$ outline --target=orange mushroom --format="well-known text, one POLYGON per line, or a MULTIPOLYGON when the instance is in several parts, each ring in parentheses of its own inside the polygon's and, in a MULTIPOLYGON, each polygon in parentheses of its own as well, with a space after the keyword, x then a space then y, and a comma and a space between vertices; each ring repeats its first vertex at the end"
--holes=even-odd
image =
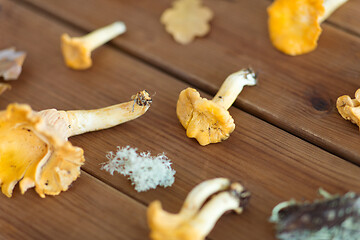
POLYGON ((349 120, 353 123, 358 125, 360 128, 360 89, 358 89, 355 94, 355 99, 351 99, 350 96, 346 95, 342 96, 337 99, 337 103, 336 105, 338 110, 340 114, 344 119, 349 120))
POLYGON ((247 204, 251 194, 239 183, 231 183, 229 179, 223 178, 217 178, 202 182, 189 193, 179 213, 175 214, 169 213, 163 210, 160 201, 155 201, 150 204, 147 211, 148 223, 151 230, 150 238, 154 240, 203 240, 211 231, 218 220, 225 212, 234 211, 238 214, 242 213, 243 209, 247 204))
POLYGON ((100 46, 121 34, 126 31, 126 25, 122 22, 119 21, 92 32, 82 37, 76 37, 72 38, 66 33, 61 36, 61 43, 62 51, 66 65, 71 68, 78 70, 82 70, 91 67, 92 63, 91 56, 91 52, 100 46))
POLYGON ((33 111, 28 105, 10 104, 5 111, 0 111, 0 182, 2 191, 6 196, 11 197, 13 189, 17 182, 20 181, 20 189, 23 194, 30 188, 35 187, 36 192, 42 197, 46 195, 57 195, 62 191, 66 191, 70 185, 80 174, 80 167, 84 162, 83 149, 73 146, 67 140, 69 137, 87 132, 108 128, 136 118, 144 114, 150 106, 151 100, 146 90, 138 93, 132 101, 96 110, 62 111, 51 109, 38 112, 33 111))
POLYGON ((196 138, 200 145, 204 146, 208 144, 220 142, 227 139, 234 130, 235 126, 234 121, 227 109, 231 106, 245 85, 255 85, 257 81, 255 73, 250 69, 244 69, 230 75, 225 81, 216 95, 211 101, 200 97, 200 94, 194 88, 187 88, 181 92, 178 99, 176 112, 180 122, 186 130, 186 133, 189 138, 196 138))
POLYGON ((293 56, 311 52, 316 48, 318 39, 322 30, 320 25, 329 15, 348 0, 275 0, 268 9, 269 18, 268 23, 270 38, 273 45, 280 51, 293 56))

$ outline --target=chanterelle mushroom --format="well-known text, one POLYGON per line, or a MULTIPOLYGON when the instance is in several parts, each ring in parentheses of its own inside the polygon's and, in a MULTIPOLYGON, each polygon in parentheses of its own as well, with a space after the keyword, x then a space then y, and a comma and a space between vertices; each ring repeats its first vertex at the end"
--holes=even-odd
POLYGON ((66 191, 71 183, 80 175, 80 166, 84 163, 83 150, 70 144, 67 140, 69 137, 87 132, 108 128, 136 118, 140 116, 146 112, 150 105, 151 99, 149 95, 145 90, 137 94, 132 101, 96 110, 62 111, 51 109, 38 112, 33 111, 28 105, 10 104, 6 110, 0 112, 0 182, 3 193, 10 198, 14 187, 20 179, 20 189, 22 193, 34 186, 36 191, 42 198, 46 195, 57 195, 62 191, 66 191))
POLYGON ((289 55, 298 55, 310 52, 316 48, 318 39, 322 31, 320 25, 329 15, 348 0, 275 0, 268 9, 269 18, 268 22, 270 38, 273 45, 279 50, 289 55))
POLYGON ((360 89, 358 89, 355 94, 355 99, 351 99, 350 96, 346 95, 342 96, 337 99, 337 103, 336 105, 339 112, 344 119, 349 120, 353 123, 358 125, 360 128, 360 89))
POLYGON ((177 115, 181 123, 186 130, 186 133, 189 138, 196 138, 200 145, 206 145, 210 143, 216 143, 227 139, 235 128, 234 120, 233 119, 227 110, 233 103, 245 85, 255 85, 257 81, 255 73, 250 69, 244 69, 232 74, 225 80, 217 94, 211 101, 200 97, 200 94, 194 88, 187 88, 180 93, 176 108, 177 115))
POLYGON ((100 46, 126 31, 126 25, 122 22, 118 21, 111 24, 102 28, 92 32, 82 37, 76 37, 72 38, 67 34, 63 34, 61 37, 61 43, 62 51, 66 65, 71 68, 78 70, 82 70, 91 67, 92 63, 91 56, 91 52, 95 49, 100 46))
POLYGON ((335 195, 331 195, 320 188, 319 193, 324 196, 324 199, 314 201, 313 203, 308 202, 300 203, 293 200, 281 203, 274 207, 270 221, 276 223, 277 238, 281 240, 339 240, 360 240, 360 196, 351 191, 343 196, 335 195))
POLYGON ((239 214, 242 212, 250 197, 250 193, 239 183, 231 183, 229 179, 223 178, 218 178, 203 182, 194 188, 188 195, 179 213, 173 214, 163 211, 160 201, 155 201, 150 204, 147 213, 149 226, 151 230, 150 237, 154 240, 202 240, 207 236, 221 216, 226 212, 232 210, 239 214), (209 198, 210 200, 206 202, 209 198))

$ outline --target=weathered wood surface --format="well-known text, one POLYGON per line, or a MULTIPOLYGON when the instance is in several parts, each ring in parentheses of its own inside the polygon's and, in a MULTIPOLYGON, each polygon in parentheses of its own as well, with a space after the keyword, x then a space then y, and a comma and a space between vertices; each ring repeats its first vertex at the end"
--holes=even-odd
POLYGON ((16 187, 14 195, 11 199, 7 199, 4 195, 0 196, 0 239, 42 239, 46 240, 51 239, 133 239, 142 240, 148 233, 148 228, 146 222, 146 210, 144 206, 96 179, 90 176, 86 173, 82 172, 81 177, 72 185, 71 189, 57 197, 47 197, 43 200, 31 189, 22 196, 16 187))
MULTIPOLYGON (((343 193, 351 190, 360 192, 360 168, 259 119, 233 107, 230 111, 235 120, 237 128, 230 138, 225 142, 204 147, 199 146, 195 140, 186 138, 184 130, 176 118, 175 105, 179 92, 189 85, 142 63, 111 47, 103 47, 95 52, 93 57, 94 65, 90 70, 81 72, 70 70, 64 66, 60 52, 59 37, 61 33, 68 32, 72 35, 84 34, 69 24, 63 24, 25 5, 8 1, 0 0, 2 7, 0 14, 0 49, 13 45, 28 52, 23 72, 19 80, 12 83, 13 89, 1 96, 0 108, 4 109, 8 103, 16 101, 30 104, 37 110, 49 108, 66 109, 91 109, 129 100, 130 96, 139 90, 146 89, 155 95, 153 104, 148 113, 136 120, 111 129, 70 138, 73 144, 84 148, 85 152, 86 162, 83 168, 86 172, 118 190, 118 192, 84 174, 75 182, 70 190, 57 197, 41 199, 31 191, 22 197, 17 191, 13 199, 0 198, 1 203, 6 210, 4 224, 9 223, 17 229, 15 237, 27 236, 36 239, 39 233, 19 226, 24 222, 30 211, 12 212, 10 207, 17 209, 17 205, 30 206, 40 205, 53 216, 59 215, 62 219, 71 218, 76 219, 70 223, 46 221, 50 226, 44 238, 53 234, 54 238, 61 238, 61 233, 57 234, 60 226, 70 225, 86 237, 105 232, 104 238, 133 239, 146 239, 148 233, 146 229, 145 206, 155 199, 160 199, 165 209, 174 212, 178 211, 186 195, 197 183, 210 178, 222 176, 241 181, 253 194, 249 208, 240 216, 232 214, 223 217, 210 235, 210 239, 274 239, 273 227, 267 220, 275 204, 293 197, 299 200, 317 198, 316 191, 320 186, 333 193, 343 193), (154 154, 165 151, 173 163, 173 167, 177 171, 175 184, 171 188, 154 190, 144 193, 136 193, 125 178, 118 175, 112 176, 100 169, 100 164, 106 160, 105 155, 107 151, 115 150, 117 145, 138 147, 141 152, 149 150, 154 154), (91 225, 104 219, 107 229, 98 230, 91 225), (63 209, 67 202, 73 203, 75 207, 68 212, 63 209), (85 217, 87 222, 83 226, 75 213, 85 217), (132 197, 125 197, 123 193, 132 197)), ((267 78, 263 77, 260 86, 246 89, 239 103, 247 103, 252 96, 257 96, 265 83, 267 78)), ((43 218, 42 212, 31 211, 32 219, 43 218)), ((222 76, 223 69, 219 68, 218 74, 222 78, 214 78, 219 84, 226 75, 222 76)), ((294 120, 289 112, 288 123, 294 125, 294 120)), ((124 5, 132 6, 133 1, 123 1, 124 5)), ((186 64, 198 64, 191 61, 196 58, 190 58, 186 64)), ((201 51, 202 45, 196 43, 203 40, 194 43, 201 51)), ((180 49, 178 45, 172 44, 172 48, 180 49)), ((106 10, 101 15, 108 16, 106 10)), ((316 111, 306 113, 316 115, 316 111)), ((65 229, 63 234, 71 234, 65 229)), ((213 75, 213 69, 207 69, 213 75)), ((279 76, 284 75, 281 69, 279 76)), ((204 84, 211 86, 210 81, 204 84)), ((4 228, 0 223, 0 231, 4 228)), ((153 8, 160 8, 155 4, 153 8)), ((277 106, 282 109, 286 106, 277 106)))
POLYGON ((360 36, 360 26, 359 22, 360 10, 360 1, 358 0, 349 0, 346 4, 341 7, 338 11, 334 12, 328 20, 328 22, 333 23, 338 26, 345 30, 357 35, 360 36))
POLYGON ((274 49, 268 38, 266 7, 271 3, 266 0, 236 1, 208 0, 203 2, 215 12, 215 18, 212 22, 211 32, 206 38, 198 39, 187 46, 182 46, 174 42, 170 35, 166 33, 159 21, 162 12, 171 5, 171 0, 158 0, 155 5, 153 0, 134 1, 114 0, 103 1, 97 0, 57 1, 28 0, 33 4, 74 25, 88 31, 107 24, 115 20, 123 20, 128 26, 129 32, 113 41, 121 49, 171 73, 210 93, 214 94, 226 76, 242 67, 251 65, 259 73, 260 83, 257 89, 240 95, 235 105, 244 110, 346 159, 360 164, 360 150, 358 146, 359 132, 357 127, 343 120, 337 112, 335 105, 336 99, 343 94, 352 95, 359 86, 359 52, 360 38, 345 32, 341 28, 348 28, 352 31, 357 31, 360 14, 356 14, 360 8, 360 0, 351 0, 328 19, 343 27, 337 28, 326 22, 322 24, 323 29, 318 48, 312 53, 296 57, 287 56, 274 49))

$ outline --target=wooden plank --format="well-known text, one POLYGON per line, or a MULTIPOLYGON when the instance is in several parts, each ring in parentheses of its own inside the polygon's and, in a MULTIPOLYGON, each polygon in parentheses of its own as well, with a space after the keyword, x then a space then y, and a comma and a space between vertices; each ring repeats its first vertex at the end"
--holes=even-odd
MULTIPOLYGON (((73 35, 81 34, 12 2, 2 2, 3 11, 0 17, 0 33, 6 33, 6 37, 0 39, 0 48, 12 45, 29 53, 20 80, 12 83, 14 89, 1 95, 0 109, 2 109, 10 102, 16 101, 29 103, 36 109, 56 108, 61 109, 80 109, 100 107, 128 100, 131 94, 144 88, 155 94, 153 105, 146 115, 136 120, 111 129, 87 134, 71 138, 73 145, 84 147, 86 162, 83 168, 91 174, 146 204, 155 199, 160 199, 165 209, 174 212, 178 211, 188 191, 198 183, 206 179, 222 176, 243 182, 253 194, 248 210, 240 216, 230 215, 222 218, 210 236, 213 239, 226 239, 233 240, 245 237, 247 239, 274 239, 273 227, 267 220, 273 207, 279 202, 293 197, 297 199, 314 199, 316 190, 321 186, 333 193, 343 193, 350 190, 360 191, 360 169, 353 165, 256 118, 235 108, 229 109, 238 127, 227 141, 201 148, 193 139, 188 139, 176 117, 175 106, 179 92, 187 86, 183 83, 110 48, 104 47, 94 53, 94 65, 90 70, 81 72, 68 69, 64 66, 60 53, 59 40, 60 34, 66 31, 73 35), (117 145, 138 147, 140 151, 150 150, 154 154, 165 151, 173 163, 173 167, 177 171, 175 184, 171 188, 154 190, 144 193, 136 193, 125 178, 118 175, 112 176, 100 169, 100 163, 106 161, 105 152, 115 149, 117 145)), ((118 207, 131 211, 132 207, 124 206, 120 203, 118 207)))
POLYGON ((63 193, 59 196, 42 199, 31 189, 22 196, 17 188, 13 197, 9 199, 3 195, 0 198, 0 239, 7 239, 81 239, 146 239, 148 235, 147 223, 145 218, 146 214, 145 207, 137 202, 105 184, 83 172, 81 176, 72 186, 68 191, 63 193))
POLYGON ((333 23, 342 28, 355 34, 360 35, 360 27, 359 23, 360 9, 360 0, 350 0, 339 9, 331 15, 331 16, 327 21, 331 23, 333 23))
MULTIPOLYGON (((242 1, 229 1, 209 0, 204 3, 215 11, 211 33, 205 38, 199 39, 187 46, 181 46, 173 41, 159 21, 162 11, 170 6, 171 0, 145 1, 121 1, 115 0, 101 1, 97 0, 61 1, 42 1, 34 0, 30 2, 88 31, 117 20, 125 20, 129 30, 125 35, 116 39, 114 43, 122 49, 172 73, 213 94, 214 94, 226 76, 242 67, 250 65, 259 72, 260 83, 257 88, 246 90, 238 99, 236 105, 257 116, 355 163, 360 164, 360 148, 358 148, 359 132, 357 127, 343 120, 337 112, 335 105, 337 97, 346 94, 352 95, 359 86, 359 58, 358 49, 360 39, 324 23, 317 50, 309 54, 296 57, 289 57, 275 50, 270 43, 267 30, 267 15, 265 10, 270 2, 264 0, 242 1), (98 9, 102 9, 100 14, 98 9)), ((358 22, 360 14, 351 15, 352 21, 358 22)))

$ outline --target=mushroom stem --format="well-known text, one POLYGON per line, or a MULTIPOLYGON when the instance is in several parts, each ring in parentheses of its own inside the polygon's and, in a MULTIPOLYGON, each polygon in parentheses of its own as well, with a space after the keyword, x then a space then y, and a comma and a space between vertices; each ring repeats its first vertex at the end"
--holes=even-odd
POLYGON ((193 220, 191 220, 189 224, 195 228, 200 235, 205 236, 211 231, 218 220, 225 212, 232 210, 239 214, 242 212, 243 208, 247 202, 248 198, 250 197, 250 193, 243 188, 239 183, 234 183, 228 191, 220 193, 214 197, 207 203, 205 205, 193 220))
POLYGON ((56 126, 57 134, 64 139, 87 132, 95 131, 112 127, 137 118, 144 114, 148 109, 152 102, 152 100, 147 90, 139 91, 135 96, 132 97, 132 101, 127 102, 103 108, 99 109, 91 110, 58 111, 55 109, 50 109, 39 112, 39 113, 46 121, 49 125, 56 126))
POLYGON ((189 218, 196 214, 201 207, 204 203, 209 197, 217 192, 227 189, 230 185, 231 183, 229 179, 223 178, 218 178, 206 181, 205 181, 195 187, 188 195, 186 199, 180 212, 180 215, 189 218))
POLYGON ((95 131, 112 127, 120 124, 137 118, 144 114, 149 108, 151 103, 151 99, 148 92, 144 91, 138 93, 134 98, 134 100, 127 102, 103 108, 99 109, 91 110, 85 110, 65 111, 69 126, 69 137, 77 135, 88 132, 95 131))
POLYGON ((123 33, 126 31, 126 27, 124 23, 120 21, 118 21, 99 29, 92 32, 84 36, 79 38, 80 39, 81 39, 86 47, 89 51, 93 51, 93 50, 114 38, 123 33))
POLYGON ((325 10, 324 14, 319 18, 319 23, 321 23, 327 19, 334 11, 346 2, 349 0, 324 0, 323 7, 324 5, 325 10))
POLYGON ((256 85, 257 81, 256 75, 252 69, 248 68, 247 69, 243 69, 228 76, 227 78, 222 85, 219 90, 215 97, 211 100, 221 106, 227 109, 233 104, 237 97, 240 93, 242 91, 243 87, 247 85, 252 86, 256 85))

